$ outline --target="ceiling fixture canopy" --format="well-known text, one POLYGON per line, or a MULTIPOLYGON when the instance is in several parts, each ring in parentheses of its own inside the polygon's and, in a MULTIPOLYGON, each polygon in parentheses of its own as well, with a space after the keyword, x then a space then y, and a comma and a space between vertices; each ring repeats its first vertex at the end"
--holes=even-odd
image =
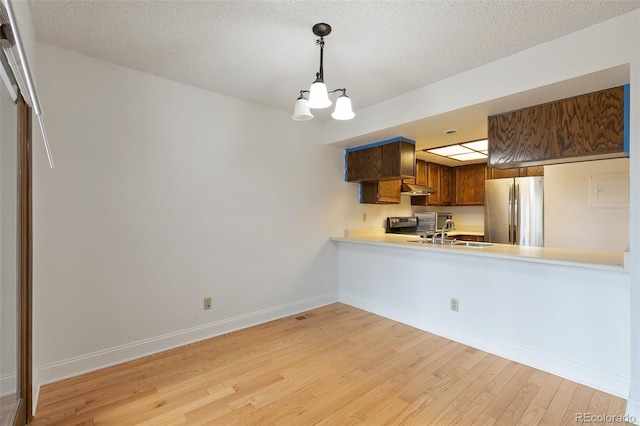
POLYGON ((332 105, 329 95, 340 91, 341 93, 337 100, 335 109, 331 116, 335 119, 340 120, 351 120, 355 115, 352 109, 350 98, 346 94, 346 89, 342 88, 328 91, 324 82, 323 61, 324 37, 330 34, 331 30, 331 25, 324 23, 318 23, 312 27, 313 33, 320 38, 316 40, 316 45, 320 46, 320 67, 315 79, 309 90, 300 90, 300 95, 296 101, 292 119, 299 121, 312 120, 314 117, 309 109, 319 109, 326 108, 332 105), (308 93, 308 99, 304 96, 308 93))

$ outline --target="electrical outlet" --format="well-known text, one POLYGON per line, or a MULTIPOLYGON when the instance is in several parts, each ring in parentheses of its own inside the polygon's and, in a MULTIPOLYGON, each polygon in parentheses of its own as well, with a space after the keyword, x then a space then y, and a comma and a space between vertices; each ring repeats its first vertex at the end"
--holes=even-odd
POLYGON ((459 309, 459 303, 458 299, 452 298, 450 300, 450 309, 457 312, 459 309))
POLYGON ((204 304, 203 309, 206 310, 210 310, 212 307, 212 298, 210 297, 205 297, 204 300, 204 304))
POLYGON ((362 215, 362 221, 365 222, 367 221, 367 215, 368 214, 364 213, 362 215))

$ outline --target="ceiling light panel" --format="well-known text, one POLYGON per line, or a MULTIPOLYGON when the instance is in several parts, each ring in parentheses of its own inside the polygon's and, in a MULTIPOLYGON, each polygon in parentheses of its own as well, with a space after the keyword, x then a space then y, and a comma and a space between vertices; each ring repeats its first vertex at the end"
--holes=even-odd
POLYGON ((468 161, 473 160, 486 159, 487 157, 488 156, 479 152, 470 152, 470 153, 455 155, 450 155, 449 157, 456 160, 461 161, 468 161))
POLYGON ((473 153, 473 151, 460 145, 450 145, 452 146, 440 147, 442 148, 431 149, 427 150, 427 152, 438 155, 445 156, 449 156, 473 153))
POLYGON ((481 140, 462 144, 463 146, 471 149, 475 151, 486 152, 488 149, 488 141, 486 138, 485 140, 481 140))

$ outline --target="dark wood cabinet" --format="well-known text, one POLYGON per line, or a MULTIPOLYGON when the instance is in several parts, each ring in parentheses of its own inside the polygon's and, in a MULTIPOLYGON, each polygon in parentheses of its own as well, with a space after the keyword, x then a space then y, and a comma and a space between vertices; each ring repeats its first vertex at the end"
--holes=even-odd
POLYGON ((544 166, 532 166, 530 167, 520 167, 505 169, 500 169, 492 167, 488 167, 487 172, 487 179, 513 178, 518 177, 540 176, 544 176, 544 166))
POLYGON ((401 180, 387 180, 389 181, 367 182, 361 182, 361 203, 372 204, 399 204, 401 201, 401 180))
POLYGON ((398 180, 415 177, 415 144, 399 138, 403 140, 393 140, 388 143, 366 147, 347 149, 347 181, 352 182, 367 182, 383 180, 398 180))
POLYGON ((416 167, 415 184, 419 185, 428 186, 428 179, 427 175, 428 171, 427 164, 424 160, 416 160, 416 167))
POLYGON ((454 168, 456 181, 455 200, 455 205, 484 205, 485 185, 485 181, 487 173, 487 168, 485 164, 476 164, 472 165, 460 166, 454 168))
POLYGON ((440 164, 431 163, 427 163, 427 186, 434 188, 436 192, 428 196, 428 203, 431 205, 441 205, 441 190, 440 186, 441 168, 440 164))
POLYGON ((507 168, 571 162, 597 159, 625 157, 624 136, 624 109, 630 107, 624 105, 624 86, 614 88, 488 117, 489 166, 499 168, 507 168))
POLYGON ((520 177, 539 176, 544 176, 544 167, 542 166, 532 166, 528 167, 520 168, 520 177))
POLYGON ((453 204, 453 194, 455 183, 453 176, 453 168, 446 166, 442 166, 440 170, 440 205, 448 206, 453 204))
POLYGON ((520 167, 505 169, 500 169, 492 167, 488 167, 487 172, 487 179, 494 179, 509 178, 520 177, 520 167))
POLYGON ((422 185, 429 186, 436 190, 435 194, 415 196, 411 197, 411 206, 449 206, 453 203, 452 172, 452 168, 434 163, 428 163, 419 159, 416 163, 416 185, 422 185))
POLYGON ((416 184, 428 186, 434 188, 437 192, 426 196, 415 196, 411 197, 411 204, 417 206, 427 206, 448 205, 452 205, 452 168, 439 164, 418 160, 416 166, 416 184))

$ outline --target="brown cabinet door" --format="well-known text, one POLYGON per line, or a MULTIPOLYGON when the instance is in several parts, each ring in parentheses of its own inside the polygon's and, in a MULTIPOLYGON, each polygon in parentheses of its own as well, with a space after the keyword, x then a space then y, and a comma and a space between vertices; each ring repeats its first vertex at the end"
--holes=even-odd
POLYGON ((522 168, 520 170, 520 177, 539 176, 544 176, 544 167, 542 166, 530 166, 532 167, 528 167, 522 168))
POLYGON ((440 186, 439 184, 440 192, 440 205, 451 205, 453 201, 452 192, 452 168, 445 166, 441 166, 440 171, 440 186))
POLYGON ((487 170, 487 179, 494 179, 509 178, 520 177, 520 168, 500 169, 489 167, 487 170))
POLYGON ((415 145, 407 142, 399 141, 391 143, 353 151, 347 152, 347 181, 351 182, 370 181, 376 181, 380 179, 394 179, 411 178, 415 176, 415 145))
POLYGON ((551 161, 571 162, 607 158, 618 158, 627 156, 624 150, 624 87, 621 86, 605 90, 488 117, 489 165, 499 167, 508 167, 547 164, 551 161))
POLYGON ((530 167, 515 168, 505 169, 499 169, 491 167, 487 167, 487 179, 513 178, 516 177, 543 176, 544 176, 544 166, 532 166, 530 167))
MULTIPOLYGON (((416 160, 416 167, 415 184, 420 185, 427 186, 427 163, 422 160, 416 160)), ((432 204, 430 198, 433 194, 429 195, 419 196, 411 196, 411 205, 418 206, 427 206, 432 204)))
POLYGON ((370 182, 365 182, 361 183, 361 203, 370 204, 399 204, 401 200, 400 196, 402 180, 388 180, 390 181, 370 182))
POLYGON ((400 203, 401 180, 391 180, 389 181, 384 181, 378 182, 378 203, 400 203))
POLYGON ((415 181, 416 185, 420 185, 427 186, 427 164, 426 162, 421 160, 417 160, 416 163, 416 170, 415 181))
POLYGON ((437 164, 433 163, 427 163, 427 186, 434 188, 436 192, 429 195, 428 198, 428 203, 431 205, 441 205, 441 200, 440 177, 441 166, 437 164))
POLYGON ((484 188, 487 167, 483 164, 476 164, 474 165, 461 166, 455 168, 456 180, 456 190, 455 205, 484 205, 484 188))

